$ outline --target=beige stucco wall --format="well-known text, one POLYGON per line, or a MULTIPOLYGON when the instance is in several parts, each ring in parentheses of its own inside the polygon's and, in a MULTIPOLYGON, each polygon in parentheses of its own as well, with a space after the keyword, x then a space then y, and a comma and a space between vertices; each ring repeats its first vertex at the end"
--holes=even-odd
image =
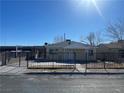
POLYGON ((60 47, 47 47, 46 49, 46 53, 47 59, 60 60, 83 60, 81 61, 86 60, 95 60, 94 54, 93 56, 88 56, 87 53, 86 55, 87 51, 86 49, 64 49, 60 47), (56 54, 51 54, 49 53, 51 49, 56 50, 56 49, 58 50, 54 53, 56 54))

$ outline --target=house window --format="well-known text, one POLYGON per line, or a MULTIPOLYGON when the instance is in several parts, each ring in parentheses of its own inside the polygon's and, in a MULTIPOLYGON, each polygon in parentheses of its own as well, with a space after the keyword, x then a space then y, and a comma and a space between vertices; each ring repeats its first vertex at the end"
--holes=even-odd
POLYGON ((53 54, 54 52, 53 48, 52 50, 51 48, 49 51, 50 54, 53 54))
POLYGON ((120 58, 124 58, 124 50, 119 50, 119 56, 120 58))
POLYGON ((93 56, 93 50, 89 50, 88 53, 89 56, 93 56))
POLYGON ((49 52, 50 54, 54 54, 59 50, 57 49, 50 49, 49 52))

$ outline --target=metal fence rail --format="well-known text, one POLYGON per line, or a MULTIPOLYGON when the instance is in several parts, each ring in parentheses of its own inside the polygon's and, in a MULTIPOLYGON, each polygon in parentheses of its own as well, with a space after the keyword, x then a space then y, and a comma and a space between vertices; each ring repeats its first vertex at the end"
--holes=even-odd
POLYGON ((27 68, 38 69, 38 68, 43 69, 74 69, 75 67, 75 63, 76 65, 75 61, 75 57, 73 57, 75 56, 71 57, 73 54, 72 53, 68 54, 63 52, 60 52, 56 53, 48 54, 50 55, 45 58, 41 57, 35 58, 36 57, 32 58, 31 59, 31 55, 32 54, 28 53, 27 58, 27 68))
MULTIPOLYGON (((5 51, 5 52, 0 53, 0 65, 18 66, 20 67, 23 66, 27 67, 27 69, 79 69, 81 68, 86 70, 91 69, 124 69, 124 54, 116 53, 96 53, 92 54, 92 55, 86 52, 79 51, 75 52, 76 51, 72 51, 64 52, 66 51, 60 52, 58 52, 46 53, 46 56, 38 56, 37 53, 27 52, 23 52, 17 53, 19 54, 15 56, 15 54, 9 51, 5 51)), ((65 71, 66 73, 66 70, 65 71)))
POLYGON ((119 63, 111 62, 105 61, 107 62, 103 61, 105 62, 101 62, 91 63, 87 63, 87 69, 124 69, 124 63, 123 62, 119 63))
POLYGON ((20 66, 18 67, 22 66, 26 66, 26 52, 25 55, 22 51, 22 53, 18 53, 17 57, 16 54, 12 52, 8 51, 4 51, 6 52, 1 52, 0 54, 0 58, 1 66, 7 65, 10 66, 20 66))
POLYGON ((105 52, 107 53, 98 53, 94 54, 96 55, 96 61, 95 62, 89 61, 87 63, 87 69, 124 69, 124 57, 122 55, 124 54, 116 53, 109 53, 105 52))

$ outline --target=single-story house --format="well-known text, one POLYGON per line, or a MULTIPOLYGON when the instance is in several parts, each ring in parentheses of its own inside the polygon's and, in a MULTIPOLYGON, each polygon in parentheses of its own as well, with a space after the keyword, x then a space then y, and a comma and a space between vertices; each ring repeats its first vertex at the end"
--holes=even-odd
POLYGON ((71 61, 82 62, 88 60, 95 60, 94 49, 94 48, 86 44, 84 44, 82 43, 69 40, 65 40, 65 41, 52 44, 49 44, 45 46, 46 48, 46 58, 52 60, 66 61, 70 61, 73 62, 71 61))

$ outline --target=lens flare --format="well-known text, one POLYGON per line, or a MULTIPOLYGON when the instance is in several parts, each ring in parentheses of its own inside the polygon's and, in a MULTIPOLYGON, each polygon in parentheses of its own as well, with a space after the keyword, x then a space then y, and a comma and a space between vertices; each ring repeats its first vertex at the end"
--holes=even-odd
POLYGON ((99 3, 97 1, 99 0, 76 0, 77 4, 78 7, 85 6, 86 6, 86 9, 92 9, 94 6, 96 10, 100 17, 102 17, 104 20, 104 16, 97 3, 99 3), (92 6, 93 6, 93 7, 92 8, 92 6))
POLYGON ((97 4, 96 0, 91 0, 97 11, 99 15, 103 18, 104 18, 104 17, 100 9, 97 4))

